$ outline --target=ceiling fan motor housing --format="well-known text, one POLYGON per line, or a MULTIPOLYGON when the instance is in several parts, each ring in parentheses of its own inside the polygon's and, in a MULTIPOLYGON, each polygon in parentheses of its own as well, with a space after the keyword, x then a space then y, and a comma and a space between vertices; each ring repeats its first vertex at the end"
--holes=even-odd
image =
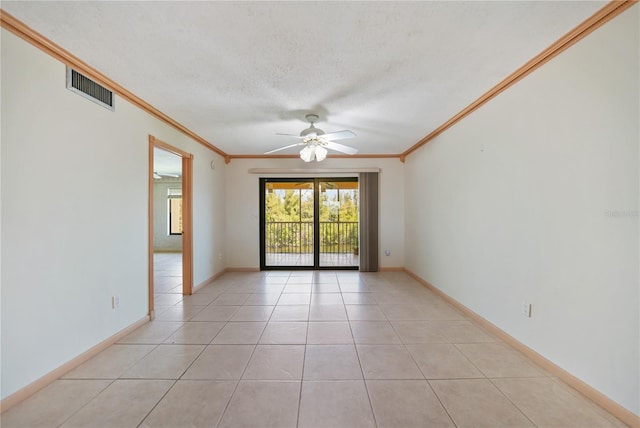
POLYGON ((314 127, 312 123, 311 127, 308 128, 302 131, 300 134, 301 137, 312 136, 310 137, 323 135, 325 133, 321 129, 314 127))
POLYGON ((301 137, 312 136, 319 136, 325 134, 323 133, 325 132, 320 129, 315 127, 314 124, 319 118, 319 116, 314 114, 307 114, 305 117, 310 123, 311 124, 309 128, 303 130, 300 134, 301 137), (315 135, 310 135, 310 134, 314 134, 315 135))

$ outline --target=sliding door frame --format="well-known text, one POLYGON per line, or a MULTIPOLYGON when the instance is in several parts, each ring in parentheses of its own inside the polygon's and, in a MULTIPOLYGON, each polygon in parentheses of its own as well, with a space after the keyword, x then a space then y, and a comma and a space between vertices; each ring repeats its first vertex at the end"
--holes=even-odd
POLYGON ((337 181, 352 182, 359 182, 359 177, 312 177, 290 178, 268 177, 261 177, 259 180, 259 226, 260 232, 259 236, 260 254, 260 270, 358 270, 360 266, 320 266, 320 183, 325 182, 337 181), (271 182, 313 183, 314 203, 313 232, 314 238, 313 245, 314 265, 302 266, 274 266, 266 264, 266 219, 265 198, 266 184, 271 182))

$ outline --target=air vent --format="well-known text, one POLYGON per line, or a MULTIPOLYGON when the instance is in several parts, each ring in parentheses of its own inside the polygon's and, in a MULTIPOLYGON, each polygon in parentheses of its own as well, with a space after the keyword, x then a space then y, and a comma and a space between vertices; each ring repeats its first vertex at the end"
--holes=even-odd
POLYGON ((68 67, 67 68, 67 88, 72 91, 100 105, 113 111, 114 109, 114 101, 113 92, 95 82, 87 77, 68 67))

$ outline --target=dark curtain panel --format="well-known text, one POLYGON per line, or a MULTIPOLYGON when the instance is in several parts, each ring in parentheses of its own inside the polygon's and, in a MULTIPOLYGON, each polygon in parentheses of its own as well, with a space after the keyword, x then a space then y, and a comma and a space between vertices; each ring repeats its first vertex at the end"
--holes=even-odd
POLYGON ((359 182, 360 200, 360 271, 365 272, 374 272, 378 271, 378 172, 374 173, 361 173, 359 182))

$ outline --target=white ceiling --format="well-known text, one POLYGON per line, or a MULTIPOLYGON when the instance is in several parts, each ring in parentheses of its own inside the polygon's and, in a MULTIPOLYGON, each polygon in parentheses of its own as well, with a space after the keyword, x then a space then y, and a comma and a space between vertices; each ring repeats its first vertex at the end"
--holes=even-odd
POLYGON ((179 156, 169 152, 165 150, 160 149, 156 147, 154 150, 154 160, 153 171, 158 174, 170 174, 182 176, 182 158, 179 156))
MULTIPOLYGON (((118 2, 2 1, 2 8, 228 154, 258 154, 293 142, 275 133, 298 133, 307 126, 303 116, 310 111, 321 116, 318 124, 326 133, 350 128, 358 137, 344 141, 364 154, 400 154, 606 4, 602 1, 509 1, 335 2, 189 2, 118 2)), ((296 153, 296 148, 281 153, 296 153)))

